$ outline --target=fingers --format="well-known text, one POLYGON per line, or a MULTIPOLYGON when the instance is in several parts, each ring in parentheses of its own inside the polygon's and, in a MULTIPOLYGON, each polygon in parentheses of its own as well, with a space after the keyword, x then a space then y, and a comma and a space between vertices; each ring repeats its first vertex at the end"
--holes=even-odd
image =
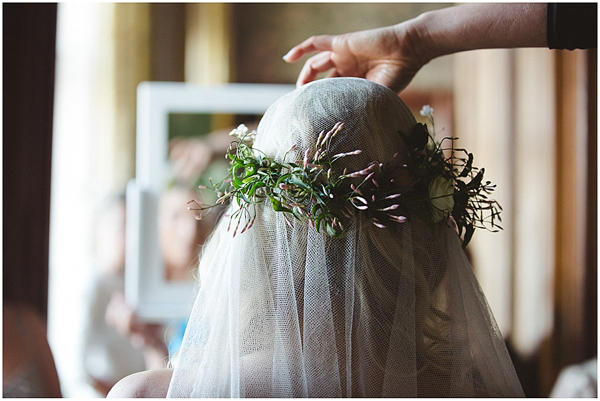
POLYGON ((335 65, 331 57, 333 52, 328 51, 324 51, 308 59, 305 63, 302 69, 299 74, 296 84, 297 88, 307 83, 315 80, 319 74, 335 67, 335 65))
POLYGON ((292 63, 296 61, 306 54, 316 51, 327 51, 331 50, 331 46, 333 37, 329 35, 320 35, 318 36, 313 36, 307 39, 298 45, 292 48, 287 54, 283 56, 284 61, 292 63))
POLYGON ((126 304, 123 294, 117 293, 112 295, 106 310, 105 319, 108 325, 114 328, 123 336, 129 339, 132 344, 135 348, 150 347, 160 349, 164 346, 162 338, 162 324, 140 322, 137 317, 134 310, 126 304))
POLYGON ((212 156, 212 149, 208 143, 202 140, 196 139, 190 139, 176 138, 169 141, 169 145, 171 148, 169 155, 169 160, 172 167, 175 178, 186 183, 193 184, 204 170, 211 160, 212 156))
POLYGON ((342 77, 342 76, 338 71, 337 69, 334 69, 328 73, 327 78, 329 78, 342 77))
POLYGON ((127 335, 131 330, 134 323, 135 315, 134 311, 126 304, 122 294, 118 293, 119 294, 113 294, 106 310, 105 319, 108 325, 114 327, 119 332, 124 335, 127 335))

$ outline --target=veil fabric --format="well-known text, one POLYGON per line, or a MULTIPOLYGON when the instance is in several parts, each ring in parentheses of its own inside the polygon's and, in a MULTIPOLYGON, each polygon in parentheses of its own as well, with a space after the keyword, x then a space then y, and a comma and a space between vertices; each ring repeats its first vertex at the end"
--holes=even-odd
MULTIPOLYGON (((344 238, 333 238, 297 221, 290 227, 282 214, 264 203, 256 207, 257 218, 252 228, 234 237, 224 216, 204 248, 199 265, 199 290, 168 391, 168 397, 518 397, 524 395, 500 333, 455 232, 447 221, 440 221, 433 230, 417 219, 383 230, 361 215, 354 217, 344 238)), ((255 148, 280 159, 294 143, 297 147, 290 157, 301 160, 306 148, 313 146, 321 130, 329 131, 340 120, 345 128, 333 139, 331 154, 362 149, 361 155, 340 159, 338 168, 356 171, 372 161, 387 161, 406 146, 397 133, 399 129, 408 134, 417 122, 397 94, 378 84, 356 78, 330 78, 310 83, 281 98, 271 106, 259 124, 255 148)))

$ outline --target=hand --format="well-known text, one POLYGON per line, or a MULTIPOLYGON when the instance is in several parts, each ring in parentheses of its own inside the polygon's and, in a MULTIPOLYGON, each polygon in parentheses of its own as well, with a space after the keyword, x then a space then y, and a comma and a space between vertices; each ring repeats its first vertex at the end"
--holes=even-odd
POLYGON ((340 76, 361 77, 386 86, 397 92, 401 91, 408 85, 419 69, 434 58, 462 51, 489 48, 543 47, 547 46, 546 31, 547 4, 543 3, 513 3, 509 4, 483 3, 471 3, 425 12, 417 17, 393 26, 333 36, 327 35, 313 36, 290 50, 283 58, 288 62, 295 62, 304 55, 316 51, 322 52, 308 58, 296 81, 299 86, 315 80, 318 74, 331 70, 328 76, 333 77, 340 76))
POLYGON ((175 138, 169 141, 170 150, 169 155, 170 162, 175 176, 179 181, 190 185, 194 183, 211 161, 213 156, 213 151, 209 143, 199 138, 175 138))
POLYGON ((164 328, 161 324, 147 323, 140 322, 137 317, 134 310, 126 303, 122 293, 114 293, 106 309, 105 317, 106 323, 110 326, 115 328, 120 334, 129 339, 134 347, 159 351, 166 356, 167 353, 166 347, 163 337, 164 328))
POLYGON ((283 58, 288 62, 295 62, 306 54, 316 51, 321 51, 307 60, 298 77, 297 86, 303 85, 316 79, 317 75, 330 70, 329 77, 346 76, 365 78, 372 81, 386 86, 397 92, 401 91, 407 86, 418 71, 429 59, 420 56, 419 48, 411 45, 410 21, 393 26, 333 36, 329 35, 313 36, 291 49, 283 58))

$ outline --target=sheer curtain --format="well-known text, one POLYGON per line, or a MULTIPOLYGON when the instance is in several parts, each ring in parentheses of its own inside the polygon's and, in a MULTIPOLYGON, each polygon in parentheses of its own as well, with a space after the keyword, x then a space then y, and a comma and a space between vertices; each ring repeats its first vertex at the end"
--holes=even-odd
POLYGON ((98 395, 85 383, 81 361, 81 333, 85 319, 83 308, 85 296, 84 287, 93 272, 91 262, 93 251, 93 217, 100 201, 111 192, 120 190, 134 173, 135 115, 135 88, 138 82, 148 77, 148 53, 140 41, 147 36, 147 29, 140 29, 139 25, 147 24, 147 5, 83 4, 66 3, 58 5, 57 55, 51 207, 49 286, 49 341, 53 351, 64 394, 68 397, 93 397, 98 395), (127 29, 118 26, 121 18, 126 18, 127 29), (121 56, 126 49, 130 56, 125 59, 121 56))

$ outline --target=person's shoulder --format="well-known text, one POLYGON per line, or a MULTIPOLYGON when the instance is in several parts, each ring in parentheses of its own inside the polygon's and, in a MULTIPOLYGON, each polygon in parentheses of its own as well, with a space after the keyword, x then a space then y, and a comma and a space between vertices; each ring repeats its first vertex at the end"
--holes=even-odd
POLYGON ((46 319, 32 306, 27 304, 21 303, 15 303, 2 306, 5 314, 7 313, 15 319, 21 320, 22 324, 26 327, 30 329, 38 329, 43 332, 47 331, 46 330, 46 319))
POLYGON ((167 393, 173 371, 171 368, 152 370, 144 371, 132 374, 120 380, 108 393, 107 398, 165 398, 167 393))

